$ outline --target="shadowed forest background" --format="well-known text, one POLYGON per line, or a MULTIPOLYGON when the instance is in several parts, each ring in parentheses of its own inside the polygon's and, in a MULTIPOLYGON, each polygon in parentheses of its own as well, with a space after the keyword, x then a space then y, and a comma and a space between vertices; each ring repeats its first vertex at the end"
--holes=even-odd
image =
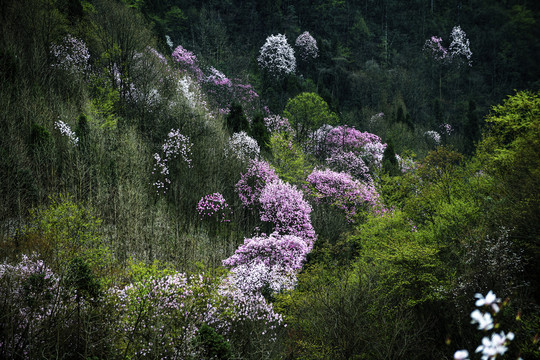
POLYGON ((0 359, 44 359, 452 359, 459 349, 468 349, 471 360, 487 356, 487 346, 474 353, 484 337, 502 336, 497 358, 540 358, 539 200, 540 160, 540 3, 536 1, 450 0, 185 1, 181 0, 7 0, 0 2, 0 359), (470 313, 477 307, 484 312, 484 319, 470 313))

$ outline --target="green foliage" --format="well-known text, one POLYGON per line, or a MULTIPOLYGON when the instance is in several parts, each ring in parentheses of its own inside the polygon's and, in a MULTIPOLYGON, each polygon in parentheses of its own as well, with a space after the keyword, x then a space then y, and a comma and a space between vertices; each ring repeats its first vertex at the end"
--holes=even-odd
POLYGON ((419 330, 409 331, 413 325, 410 311, 400 306, 395 297, 380 286, 381 268, 361 263, 348 267, 327 267, 323 265, 312 266, 300 274, 297 288, 294 292, 278 295, 275 305, 285 316, 285 320, 289 323, 288 357, 298 359, 373 359, 394 358, 413 358, 411 351, 422 334, 419 330))
POLYGON ((333 125, 337 124, 338 118, 336 114, 329 109, 328 105, 320 96, 315 93, 304 92, 291 99, 289 99, 283 113, 284 117, 288 118, 292 126, 296 132, 296 138, 302 142, 306 140, 309 133, 316 130, 325 124, 333 125))
POLYGON ((72 197, 60 194, 50 197, 50 206, 32 209, 30 222, 23 232, 25 242, 32 247, 36 245, 43 256, 50 257, 58 269, 63 269, 71 265, 76 266, 81 261, 98 274, 104 275, 112 261, 110 253, 104 245, 100 235, 101 220, 96 217, 92 210, 76 202, 72 197), (36 238, 43 238, 39 243, 32 245, 36 238))
POLYGON ((194 340, 195 346, 202 350, 202 355, 204 359, 226 360, 232 358, 232 353, 230 348, 230 344, 226 341, 224 337, 220 335, 211 327, 204 323, 199 329, 196 336, 194 340))
POLYGON ((387 173, 391 176, 395 176, 399 175, 400 171, 398 162, 396 157, 394 148, 393 143, 390 138, 387 142, 387 146, 383 154, 382 165, 383 171, 387 173))
POLYGON ((235 133, 243 131, 249 131, 249 123, 241 105, 238 103, 233 103, 230 108, 229 114, 227 114, 226 119, 227 128, 229 129, 231 133, 235 133))
POLYGON ((252 123, 250 131, 250 136, 254 138, 257 142, 260 147, 264 152, 268 152, 270 149, 270 133, 266 127, 264 123, 264 118, 261 113, 257 113, 254 117, 252 123))
POLYGON ((270 140, 270 146, 273 157, 272 165, 282 180, 295 184, 300 184, 304 183, 307 176, 312 169, 312 165, 308 161, 306 155, 297 143, 290 139, 288 135, 284 133, 275 133, 270 140))
MULTIPOLYGON (((515 94, 493 108, 486 120, 488 127, 487 131, 478 147, 477 155, 483 165, 484 170, 493 177, 494 195, 500 202, 493 215, 493 222, 513 229, 512 236, 518 244, 524 248, 528 259, 527 271, 536 289, 540 288, 540 279, 537 271, 531 270, 537 268, 540 263, 540 197, 538 191, 540 187, 540 92, 521 91, 515 94)), ((536 290, 535 295, 539 300, 540 293, 536 290)))

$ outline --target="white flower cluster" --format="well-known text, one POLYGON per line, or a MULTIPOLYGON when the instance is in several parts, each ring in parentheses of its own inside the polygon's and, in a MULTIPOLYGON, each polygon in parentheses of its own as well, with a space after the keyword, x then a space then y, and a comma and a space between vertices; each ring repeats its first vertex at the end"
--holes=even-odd
POLYGON ((257 259, 248 263, 239 265, 234 267, 228 277, 228 281, 236 287, 245 293, 260 293, 266 286, 274 293, 279 293, 288 290, 292 290, 296 285, 297 279, 296 272, 279 264, 269 266, 259 259, 257 259))
POLYGON ((302 60, 307 60, 313 58, 313 59, 318 57, 318 49, 316 41, 307 31, 298 36, 296 40, 295 45, 298 49, 299 55, 302 60))
POLYGON ((246 132, 243 131, 238 133, 234 133, 230 139, 225 149, 225 156, 235 156, 240 160, 245 161, 258 158, 260 152, 260 148, 256 140, 249 136, 246 132))
POLYGON ((431 130, 430 131, 426 131, 424 134, 425 136, 430 138, 431 139, 437 144, 439 144, 441 140, 441 137, 439 133, 435 131, 431 130))
POLYGON ((472 62, 471 59, 472 53, 470 49, 469 39, 467 38, 465 33, 460 26, 455 26, 452 30, 451 34, 452 40, 451 45, 450 43, 449 49, 453 58, 458 56, 462 56, 466 58, 469 66, 472 66, 472 62))
MULTIPOLYGON (((482 354, 481 360, 492 360, 496 359, 498 355, 504 355, 508 349, 508 344, 514 339, 514 335, 511 331, 507 334, 502 331, 499 333, 495 333, 491 334, 491 337, 483 337, 481 345, 476 348, 475 352, 482 354)), ((470 323, 478 325, 478 330, 488 331, 495 327, 494 321, 490 312, 484 313, 477 309, 475 309, 471 314, 472 322, 470 323)), ((479 293, 474 295, 478 299, 475 304, 478 307, 485 307, 490 308, 494 315, 500 311, 500 299, 490 290, 485 297, 479 293)), ((467 350, 460 350, 455 352, 454 356, 454 360, 468 360, 469 354, 467 350)))
POLYGON ((57 67, 67 71, 76 72, 84 72, 90 69, 88 63, 90 56, 89 50, 85 42, 72 36, 69 33, 63 40, 63 44, 52 44, 51 47, 50 52, 57 62, 51 66, 57 67))
POLYGON ((268 71, 276 76, 286 75, 295 72, 296 68, 296 60, 293 48, 288 43, 285 35, 281 34, 268 36, 265 43, 261 48, 259 56, 257 60, 260 67, 268 71))
POLYGON ((60 120, 57 120, 54 125, 55 128, 59 130, 61 134, 68 137, 69 141, 73 146, 77 146, 79 140, 74 131, 72 131, 70 127, 67 124, 60 120))

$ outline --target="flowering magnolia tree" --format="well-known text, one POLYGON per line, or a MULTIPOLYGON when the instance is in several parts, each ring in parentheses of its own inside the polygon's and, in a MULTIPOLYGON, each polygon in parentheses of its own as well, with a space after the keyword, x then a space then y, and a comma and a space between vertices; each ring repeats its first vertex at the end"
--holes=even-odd
POLYGON ((252 208, 258 204, 258 201, 262 191, 267 183, 277 180, 278 176, 274 170, 266 161, 252 160, 246 172, 242 174, 240 179, 235 186, 236 191, 244 207, 248 208, 252 208))
POLYGON ((172 54, 172 58, 175 63, 179 64, 182 70, 190 70, 196 73, 200 73, 202 76, 202 73, 199 67, 197 58, 193 52, 189 51, 180 45, 175 48, 172 54))
POLYGON ((316 235, 310 220, 311 206, 307 203, 303 197, 303 193, 294 186, 279 179, 274 181, 267 183, 261 193, 259 200, 261 206, 260 213, 261 220, 272 224, 275 232, 284 235, 288 234, 298 236, 305 241, 309 249, 311 249, 316 238, 316 235))
MULTIPOLYGON (((361 158, 365 166, 372 170, 381 167, 382 159, 386 145, 382 143, 380 137, 374 134, 367 132, 361 132, 353 127, 343 126, 339 126, 330 130, 326 138, 326 151, 330 154, 329 161, 330 164, 339 164, 338 168, 344 166, 345 159, 351 160, 352 154, 361 158)), ((362 178, 366 178, 365 168, 358 160, 352 163, 355 173, 362 178)))
POLYGON ((62 135, 67 137, 70 144, 74 146, 78 146, 79 139, 76 135, 74 131, 64 122, 60 120, 57 120, 54 125, 55 128, 59 130, 62 135))
POLYGON ((266 127, 270 133, 275 133, 284 132, 293 133, 293 130, 288 119, 280 116, 281 115, 271 115, 264 118, 264 123, 266 127))
POLYGON ((469 66, 473 66, 471 61, 472 53, 470 49, 469 39, 467 38, 465 33, 460 26, 454 26, 451 32, 452 41, 448 49, 442 44, 443 40, 439 37, 433 36, 425 42, 423 50, 429 53, 435 60, 446 63, 450 63, 456 61, 465 61, 469 66))
POLYGON ((294 73, 296 69, 296 60, 293 48, 288 43, 285 35, 281 34, 276 35, 271 35, 267 38, 265 43, 261 48, 259 57, 257 58, 259 66, 273 75, 277 77, 294 73))
POLYGON ((229 217, 232 211, 229 206, 222 194, 218 193, 214 193, 207 195, 203 196, 199 201, 197 205, 197 210, 202 219, 207 218, 215 217, 221 222, 230 222, 229 217))
POLYGON ((193 145, 188 137, 183 135, 176 129, 171 129, 165 142, 162 146, 162 154, 155 153, 154 155, 155 165, 152 174, 156 175, 160 178, 153 183, 158 193, 162 192, 165 194, 171 181, 169 177, 171 162, 179 156, 186 163, 188 167, 191 167, 192 156, 191 149, 193 145))
POLYGON ((88 61, 90 57, 89 50, 85 42, 72 36, 69 33, 63 40, 62 44, 52 44, 50 51, 52 55, 57 61, 51 65, 54 67, 60 68, 67 71, 74 72, 85 72, 89 70, 89 66, 88 61))
POLYGON ((233 156, 242 161, 247 161, 250 159, 257 159, 260 153, 260 148, 256 140, 251 137, 245 132, 241 131, 233 134, 225 148, 225 156, 233 156))
POLYGON ((297 37, 295 44, 298 50, 299 57, 303 60, 306 61, 310 59, 314 59, 318 57, 318 49, 316 40, 306 31, 297 37))
POLYGON ((319 170, 315 169, 307 178, 306 193, 312 197, 316 203, 325 203, 338 208, 344 211, 348 220, 352 222, 361 209, 378 212, 382 209, 380 204, 379 195, 373 186, 365 184, 352 178, 351 174, 326 170, 319 170))
POLYGON ((269 267, 279 265, 290 271, 295 270, 300 270, 308 252, 308 248, 305 241, 300 237, 293 235, 281 235, 277 233, 273 233, 268 236, 258 236, 251 238, 246 238, 243 244, 236 250, 234 255, 223 261, 224 265, 231 268, 257 260, 269 267))
POLYGON ((453 59, 461 58, 461 59, 465 58, 467 60, 463 60, 470 66, 472 66, 472 60, 471 62, 472 53, 470 49, 469 39, 467 38, 465 33, 460 26, 455 26, 452 30, 451 35, 452 41, 449 47, 449 50, 453 59))

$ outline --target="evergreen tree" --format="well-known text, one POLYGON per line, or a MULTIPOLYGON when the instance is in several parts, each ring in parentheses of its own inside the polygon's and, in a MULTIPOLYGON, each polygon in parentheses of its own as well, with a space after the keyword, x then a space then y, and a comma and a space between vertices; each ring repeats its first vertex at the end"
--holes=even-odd
POLYGON ((233 103, 230 108, 230 111, 226 118, 227 128, 233 133, 249 130, 249 123, 247 118, 244 113, 243 109, 241 105, 237 103, 233 103))
POLYGON ((388 139, 386 148, 383 154, 382 167, 384 172, 388 173, 391 176, 395 176, 399 175, 399 165, 396 157, 394 148, 392 140, 388 139))

